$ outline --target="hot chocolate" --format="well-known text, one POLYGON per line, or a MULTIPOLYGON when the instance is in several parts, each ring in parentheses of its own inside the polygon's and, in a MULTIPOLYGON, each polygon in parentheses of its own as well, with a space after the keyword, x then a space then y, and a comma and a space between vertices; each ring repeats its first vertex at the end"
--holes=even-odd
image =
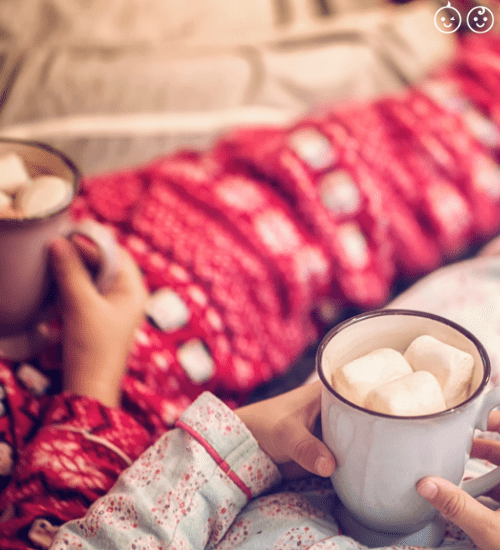
MULTIPOLYGON (((378 349, 360 357, 334 370, 332 374, 332 387, 341 395, 356 405, 377 412, 397 416, 417 416, 437 413, 458 405, 469 397, 474 367, 474 359, 470 354, 427 335, 421 335, 411 342, 404 354, 389 348, 378 349)), ((328 362, 328 349, 324 357, 328 362)))
POLYGON ((73 197, 73 187, 70 181, 54 175, 39 175, 35 177, 31 177, 21 157, 13 152, 0 156, 0 218, 7 219, 26 219, 46 216, 58 211, 70 203, 73 197))

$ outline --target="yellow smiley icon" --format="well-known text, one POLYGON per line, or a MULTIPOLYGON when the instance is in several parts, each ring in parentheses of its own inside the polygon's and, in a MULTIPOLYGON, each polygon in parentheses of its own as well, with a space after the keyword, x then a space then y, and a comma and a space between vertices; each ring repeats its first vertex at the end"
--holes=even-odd
POLYGON ((434 23, 436 27, 439 31, 443 33, 448 34, 456 32, 459 28, 461 24, 462 20, 460 12, 455 8, 451 6, 450 1, 448 4, 437 11, 434 18, 434 23))

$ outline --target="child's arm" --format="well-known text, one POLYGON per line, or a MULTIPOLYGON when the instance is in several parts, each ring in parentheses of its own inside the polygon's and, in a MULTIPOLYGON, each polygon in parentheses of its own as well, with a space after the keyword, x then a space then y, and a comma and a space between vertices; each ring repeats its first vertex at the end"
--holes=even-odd
POLYGON ((165 435, 121 475, 117 483, 110 492, 95 503, 83 519, 70 522, 61 528, 51 550, 125 548, 181 548, 187 550, 199 550, 216 545, 248 500, 270 487, 281 478, 275 463, 286 463, 295 457, 315 465, 320 455, 326 459, 323 474, 330 475, 334 468, 333 457, 309 431, 316 421, 320 385, 310 385, 242 409, 235 414, 211 394, 205 393, 184 413, 178 423, 178 428, 165 435), (246 419, 244 424, 238 417, 246 419))
MULTIPOLYGON (((136 267, 124 252, 118 280, 122 285, 122 292, 116 289, 106 296, 98 296, 74 247, 64 241, 52 249, 51 259, 63 300, 63 344, 67 348, 64 380, 65 392, 55 398, 44 412, 41 428, 20 453, 10 486, 2 496, 6 511, 0 526, 0 547, 7 550, 36 546, 45 549, 53 534, 49 521, 57 520, 55 525, 84 515, 89 504, 109 490, 121 470, 135 460, 149 444, 149 433, 119 408, 110 408, 100 403, 109 397, 108 388, 112 390, 114 404, 119 392, 118 383, 124 368, 124 350, 128 350, 128 341, 142 312, 143 289, 136 267)), ((287 462, 295 456, 305 467, 314 468, 316 458, 311 448, 328 457, 328 452, 310 433, 319 409, 320 388, 317 384, 266 402, 243 408, 239 412, 264 448, 279 462, 287 462), (285 437, 285 443, 279 454, 273 455, 274 449, 266 447, 276 437, 285 437), (291 426, 300 428, 296 437, 291 438, 291 426)), ((241 489, 246 483, 251 495, 270 484, 274 477, 244 481, 248 473, 227 473, 227 480, 236 496, 230 511, 243 505, 249 495, 246 490, 241 494, 241 489)), ((257 471, 259 461, 276 473, 275 466, 256 445, 254 439, 248 438, 248 453, 238 459, 252 471, 257 471)), ((171 482, 176 484, 189 471, 199 466, 177 452, 175 443, 168 451, 173 468, 171 482)), ((203 434, 200 441, 185 433, 191 447, 203 450, 211 434, 203 434)), ((224 431, 223 444, 235 447, 235 457, 244 448, 224 431)), ((79 244, 78 249, 91 263, 95 263, 91 250, 79 244)), ((224 463, 211 465, 219 475, 225 474, 224 463)), ((242 424, 226 409, 231 419, 224 427, 242 424)), ((201 434, 206 427, 214 428, 213 422, 195 426, 201 434)), ((209 456, 201 462, 203 469, 213 459, 209 456)), ((219 502, 219 493, 214 493, 212 502, 219 502)), ((225 457, 225 447, 217 451, 221 457, 225 457)), ((209 507, 207 514, 215 513, 217 507, 209 507)), ((183 507, 181 502, 172 507, 174 511, 183 507)), ((329 466, 333 471, 333 459, 330 455, 329 466)), ((209 514, 207 521, 215 521, 209 514)), ((226 463, 233 465, 233 458, 226 463)))
MULTIPOLYGON (((9 484, 0 496, 0 510, 4 512, 0 524, 0 548, 7 550, 36 546, 45 549, 47 534, 41 533, 41 524, 60 523, 83 515, 90 504, 109 490, 122 470, 133 462, 151 443, 151 434, 128 414, 117 407, 120 390, 120 380, 126 365, 126 359, 135 328, 141 319, 144 306, 145 293, 138 269, 128 254, 120 249, 117 280, 105 296, 98 293, 80 256, 91 269, 99 264, 94 249, 81 241, 74 245, 64 239, 51 248, 51 263, 61 296, 63 361, 63 393, 48 400, 34 401, 7 368, 1 374, 6 385, 5 406, 12 411, 26 410, 25 414, 42 407, 36 415, 36 433, 26 436, 27 444, 23 446, 23 439, 16 424, 12 424, 15 464, 9 484)), ((21 423, 23 417, 15 411, 14 421, 21 423)))

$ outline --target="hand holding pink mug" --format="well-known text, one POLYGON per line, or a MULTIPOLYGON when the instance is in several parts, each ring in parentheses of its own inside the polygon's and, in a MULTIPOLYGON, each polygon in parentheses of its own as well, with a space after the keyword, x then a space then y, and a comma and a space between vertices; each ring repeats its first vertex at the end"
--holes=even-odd
POLYGON ((0 217, 0 354, 10 359, 21 360, 35 353, 43 344, 43 338, 33 331, 35 324, 42 313, 47 299, 50 282, 50 273, 48 261, 48 244, 57 237, 79 233, 91 239, 99 249, 102 264, 95 283, 101 291, 106 289, 116 277, 117 246, 111 233, 103 226, 89 220, 82 223, 76 223, 71 219, 70 205, 78 190, 79 174, 73 163, 62 154, 43 144, 9 140, 0 140, 0 157, 14 153, 21 158, 30 178, 54 176, 71 184, 71 195, 61 206, 48 213, 23 217, 0 217))

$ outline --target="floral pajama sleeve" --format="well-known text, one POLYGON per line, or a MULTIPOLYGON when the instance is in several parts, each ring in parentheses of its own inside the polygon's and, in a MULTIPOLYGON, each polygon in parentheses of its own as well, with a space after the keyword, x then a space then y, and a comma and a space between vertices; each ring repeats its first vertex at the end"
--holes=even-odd
MULTIPOLYGON (((50 550, 257 550, 345 550, 366 548, 351 538, 341 534, 332 516, 334 493, 329 480, 313 477, 287 483, 283 482, 275 465, 259 447, 248 430, 226 406, 211 394, 205 392, 182 415, 176 429, 163 436, 123 473, 109 493, 95 502, 83 518, 69 522, 60 528, 50 550)), ((473 543, 458 529, 448 523, 443 548, 475 549, 473 543)), ((485 471, 478 465, 474 471, 485 471)))
POLYGON ((72 548, 93 549, 104 548, 126 550, 175 548, 184 550, 216 546, 247 502, 279 480, 280 476, 276 466, 259 447, 247 429, 228 408, 210 394, 204 393, 182 416, 176 429, 163 436, 123 473, 111 491, 93 505, 83 519, 70 522, 61 528, 51 548, 68 550, 72 548))

